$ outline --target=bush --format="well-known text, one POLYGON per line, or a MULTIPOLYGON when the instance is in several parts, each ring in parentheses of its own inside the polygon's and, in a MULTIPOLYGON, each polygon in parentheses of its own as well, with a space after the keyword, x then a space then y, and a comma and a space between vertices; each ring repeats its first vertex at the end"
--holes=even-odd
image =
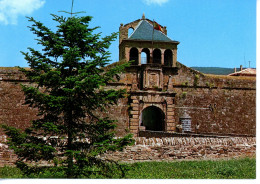
POLYGON ((23 174, 21 170, 18 168, 9 166, 5 166, 1 168, 0 169, 0 178, 23 178, 23 174))

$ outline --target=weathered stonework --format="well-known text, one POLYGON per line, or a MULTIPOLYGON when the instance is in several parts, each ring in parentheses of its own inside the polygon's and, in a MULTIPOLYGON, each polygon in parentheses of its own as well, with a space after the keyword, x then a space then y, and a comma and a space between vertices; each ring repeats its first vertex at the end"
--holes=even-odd
POLYGON ((129 162, 142 161, 170 161, 186 159, 184 160, 202 159, 221 159, 226 158, 249 157, 255 157, 256 149, 256 142, 255 138, 250 137, 244 138, 239 137, 225 138, 197 138, 189 137, 183 138, 179 137, 169 138, 148 138, 140 137, 135 139, 136 142, 134 146, 130 146, 126 148, 121 152, 109 153, 105 154, 105 158, 121 161, 129 162))
POLYGON ((176 76, 176 71, 162 68, 163 84, 161 89, 156 88, 144 89, 139 81, 143 80, 140 76, 142 69, 135 66, 129 68, 126 73, 122 75, 118 85, 122 80, 122 84, 129 92, 130 96, 127 102, 129 106, 129 124, 130 132, 138 135, 139 128, 144 129, 140 127, 141 113, 146 107, 155 106, 161 109, 165 115, 166 132, 176 132, 180 131, 176 127, 180 122, 180 118, 185 110, 191 117, 191 129, 192 133, 224 135, 255 135, 256 131, 256 93, 255 78, 249 77, 236 77, 222 76, 206 75, 198 72, 186 67, 178 62, 178 73, 176 76), (132 72, 135 68, 136 72, 132 72))
MULTIPOLYGON (((149 161, 172 161, 185 159, 186 160, 190 160, 197 159, 195 160, 214 159, 232 158, 245 157, 255 157, 256 151, 256 141, 255 137, 226 137, 220 138, 190 137, 182 137, 160 138, 154 138, 137 137, 135 140, 135 145, 126 147, 123 151, 112 152, 108 152, 100 157, 124 162, 149 161)), ((17 159, 17 156, 8 147, 5 143, 6 141, 6 136, 0 136, 0 166, 9 165, 13 165, 17 159)), ((52 164, 54 163, 44 161, 46 162, 40 162, 40 164, 52 164)))
MULTIPOLYGON (((0 68, 0 124, 7 124, 11 126, 14 126, 18 128, 23 129, 29 126, 31 120, 32 120, 37 117, 36 116, 37 111, 34 109, 25 105, 24 104, 24 97, 25 99, 23 92, 22 92, 20 84, 24 84, 28 82, 23 75, 19 72, 17 68, 0 68)), ((0 132, 2 132, 1 129, 0 132)))

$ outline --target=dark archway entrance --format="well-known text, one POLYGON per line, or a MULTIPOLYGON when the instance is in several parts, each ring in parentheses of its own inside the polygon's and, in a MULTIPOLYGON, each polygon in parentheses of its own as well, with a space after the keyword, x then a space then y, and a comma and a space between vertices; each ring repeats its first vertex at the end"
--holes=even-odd
POLYGON ((129 58, 130 61, 134 60, 135 61, 131 64, 133 65, 138 65, 138 58, 139 60, 138 53, 138 49, 136 48, 131 48, 130 51, 130 58, 129 56, 130 60, 129 58))
POLYGON ((161 53, 160 49, 154 49, 153 54, 153 63, 160 64, 161 64, 161 53))
POLYGON ((164 53, 164 62, 165 66, 172 66, 173 53, 172 52, 170 49, 167 49, 164 53))
POLYGON ((146 108, 142 111, 141 118, 141 126, 145 126, 146 131, 147 130, 158 131, 164 131, 165 129, 165 115, 163 111, 159 108, 155 106, 150 106, 146 108))

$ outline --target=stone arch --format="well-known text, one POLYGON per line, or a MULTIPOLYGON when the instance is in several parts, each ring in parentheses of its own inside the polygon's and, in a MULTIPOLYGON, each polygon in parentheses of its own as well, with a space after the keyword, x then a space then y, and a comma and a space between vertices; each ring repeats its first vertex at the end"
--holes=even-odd
POLYGON ((130 61, 134 60, 135 61, 131 64, 135 65, 138 65, 139 56, 138 55, 138 49, 134 47, 130 49, 129 58, 130 61))
POLYGON ((141 55, 141 64, 145 64, 149 63, 150 57, 150 52, 148 48, 144 48, 143 50, 142 48, 141 55))
POLYGON ((153 63, 161 64, 161 50, 157 48, 153 50, 153 63))
POLYGON ((172 66, 173 62, 172 64, 173 60, 173 53, 170 49, 166 49, 164 53, 164 62, 165 66, 172 66))
POLYGON ((165 131, 165 115, 163 111, 158 107, 154 106, 149 106, 144 109, 143 110, 140 117, 141 122, 141 126, 145 126, 145 129, 149 131, 165 131))
POLYGON ((133 27, 129 27, 128 30, 128 39, 134 31, 134 28, 133 27))

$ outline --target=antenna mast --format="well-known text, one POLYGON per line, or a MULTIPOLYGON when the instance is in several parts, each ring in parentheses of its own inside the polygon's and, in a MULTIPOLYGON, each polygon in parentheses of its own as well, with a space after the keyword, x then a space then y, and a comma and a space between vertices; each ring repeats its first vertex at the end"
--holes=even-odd
POLYGON ((71 13, 70 12, 71 16, 72 17, 73 12, 73 8, 74 0, 72 0, 71 13))
POLYGON ((71 17, 76 14, 82 13, 86 13, 87 12, 83 11, 73 13, 73 10, 74 0, 72 0, 71 12, 63 11, 58 11, 61 12, 67 13, 71 15, 71 17))

